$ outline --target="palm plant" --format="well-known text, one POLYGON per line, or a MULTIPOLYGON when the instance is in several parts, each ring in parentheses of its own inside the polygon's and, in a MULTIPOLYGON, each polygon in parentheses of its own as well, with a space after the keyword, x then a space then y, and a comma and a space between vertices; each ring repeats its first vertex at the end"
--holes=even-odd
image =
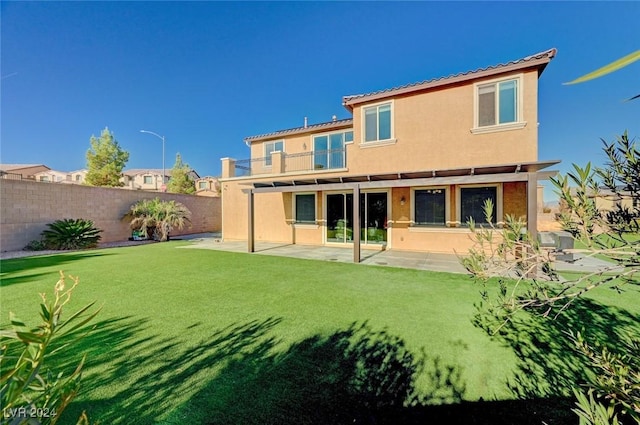
POLYGON ((62 219, 46 225, 50 228, 43 231, 42 235, 45 246, 49 248, 65 250, 74 249, 79 249, 95 247, 101 238, 100 233, 102 230, 97 229, 91 220, 79 219, 62 219))
POLYGON ((167 241, 171 230, 175 227, 182 229, 190 220, 191 213, 185 205, 179 202, 173 201, 163 201, 158 198, 142 200, 131 206, 129 211, 124 217, 131 220, 130 225, 132 229, 142 231, 143 235, 150 239, 152 238, 161 241, 167 241))

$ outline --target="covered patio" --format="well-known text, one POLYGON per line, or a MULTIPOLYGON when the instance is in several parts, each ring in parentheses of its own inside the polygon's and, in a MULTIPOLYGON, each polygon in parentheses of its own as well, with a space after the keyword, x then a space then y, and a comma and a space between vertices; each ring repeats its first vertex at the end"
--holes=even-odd
MULTIPOLYGON (((526 184, 526 218, 528 230, 535 239, 537 232, 537 180, 547 179, 557 173, 553 171, 540 172, 546 168, 556 164, 560 161, 537 161, 535 162, 506 164, 490 166, 391 173, 313 178, 306 176, 293 176, 280 180, 253 182, 251 187, 243 190, 247 194, 248 204, 248 219, 247 252, 256 252, 255 227, 255 204, 254 197, 259 194, 270 193, 288 193, 338 190, 351 192, 353 199, 359 199, 361 191, 381 188, 424 187, 448 185, 460 185, 497 184, 520 182, 526 184)), ((356 263, 365 262, 370 257, 361 246, 361 231, 362 227, 359 202, 353 202, 352 220, 353 228, 352 261, 356 263)))

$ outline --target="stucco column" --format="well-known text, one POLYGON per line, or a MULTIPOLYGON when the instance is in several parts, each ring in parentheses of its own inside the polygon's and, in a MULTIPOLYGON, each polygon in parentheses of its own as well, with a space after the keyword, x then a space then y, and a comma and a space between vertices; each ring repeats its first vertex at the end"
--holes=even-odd
POLYGON ((360 237, 361 233, 360 212, 360 190, 359 185, 356 184, 353 189, 353 217, 352 222, 353 232, 353 245, 354 263, 358 263, 361 261, 360 250, 360 237))
POLYGON ((536 240, 537 236, 537 214, 538 210, 537 199, 538 192, 537 175, 534 171, 528 174, 527 187, 527 228, 533 239, 536 240))
POLYGON ((280 174, 285 172, 285 160, 284 153, 280 151, 275 151, 277 152, 272 152, 271 156, 272 162, 272 173, 276 174, 274 173, 280 174))
POLYGON ((226 157, 221 159, 222 163, 222 178, 226 178, 235 177, 235 166, 236 160, 228 157, 226 157))
POLYGON ((249 190, 247 194, 248 196, 248 252, 252 254, 255 250, 254 239, 254 195, 253 190, 249 190))

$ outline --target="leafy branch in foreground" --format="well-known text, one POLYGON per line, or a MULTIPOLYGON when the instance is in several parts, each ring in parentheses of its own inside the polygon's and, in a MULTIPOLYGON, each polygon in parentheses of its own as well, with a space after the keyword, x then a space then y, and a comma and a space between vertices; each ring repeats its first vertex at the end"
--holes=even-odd
MULTIPOLYGON (((83 328, 98 314, 99 309, 89 313, 94 303, 90 303, 67 318, 63 318, 63 310, 70 301, 72 293, 78 284, 78 277, 67 276, 74 283, 68 288, 66 281, 67 277, 60 271, 60 277, 54 288, 53 298, 48 298, 45 293, 41 294, 40 315, 41 321, 37 327, 30 328, 13 313, 9 313, 10 325, 0 330, 0 363, 2 367, 2 374, 0 378, 0 389, 2 408, 2 421, 11 424, 32 423, 32 419, 36 419, 43 424, 55 424, 63 411, 77 394, 84 362, 84 356, 73 371, 65 377, 63 372, 57 373, 44 363, 51 355, 66 349, 90 330, 83 328), (77 338, 64 342, 60 342, 63 336, 73 336, 77 338)), ((79 420, 79 424, 88 423, 84 413, 79 420)))
MULTIPOLYGON (((603 266, 592 272, 578 274, 575 278, 564 279, 553 270, 553 253, 542 250, 537 242, 525 231, 522 221, 507 217, 504 229, 488 228, 479 229, 472 223, 471 228, 475 246, 461 262, 480 285, 482 299, 475 322, 492 334, 498 333, 518 314, 532 314, 556 319, 578 299, 598 287, 605 287, 621 292, 629 285, 640 285, 640 152, 626 132, 611 143, 604 141, 604 151, 608 158, 604 168, 580 167, 574 164, 573 170, 566 175, 550 179, 560 198, 562 211, 558 222, 586 249, 573 251, 582 258, 601 258, 603 266), (603 201, 613 202, 613 207, 604 210, 599 204, 606 205, 603 201)), ((568 333, 576 351, 587 360, 595 376, 587 385, 587 395, 573 388, 578 400, 576 410, 582 424, 615 424, 630 420, 640 423, 640 333, 626 334, 622 337, 624 347, 617 347, 615 352, 599 341, 588 340, 569 328, 568 333)), ((493 206, 487 202, 485 209, 488 222, 493 206)))

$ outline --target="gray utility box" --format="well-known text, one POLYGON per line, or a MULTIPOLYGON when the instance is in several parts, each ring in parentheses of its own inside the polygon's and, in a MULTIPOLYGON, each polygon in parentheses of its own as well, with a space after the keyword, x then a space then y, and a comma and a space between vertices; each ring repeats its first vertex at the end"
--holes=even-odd
POLYGON ((542 248, 552 248, 557 252, 556 259, 562 261, 573 261, 574 258, 572 253, 565 252, 565 250, 569 250, 574 248, 574 239, 570 233, 565 231, 555 231, 551 232, 538 232, 538 240, 542 248))

